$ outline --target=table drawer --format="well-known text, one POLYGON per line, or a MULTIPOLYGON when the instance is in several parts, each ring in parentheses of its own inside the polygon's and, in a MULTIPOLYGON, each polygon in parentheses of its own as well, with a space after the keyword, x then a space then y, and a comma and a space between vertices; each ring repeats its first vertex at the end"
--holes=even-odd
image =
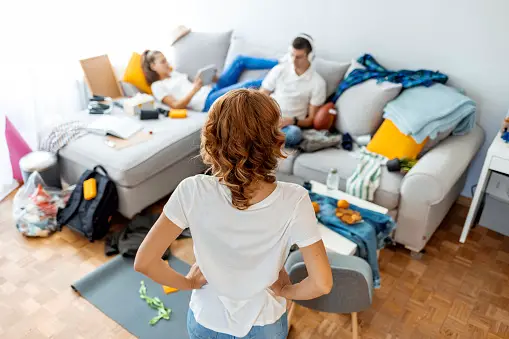
POLYGON ((509 236, 509 205, 504 202, 499 200, 488 194, 487 194, 485 198, 485 204, 480 218, 479 225, 480 225, 504 235, 509 236))
MULTIPOLYGON (((509 173, 509 160, 506 159, 493 156, 490 162, 490 170, 492 170, 504 173, 509 173)), ((509 148, 508 151, 509 153, 509 148)))
POLYGON ((509 203, 509 176, 498 172, 492 171, 490 176, 486 190, 486 194, 494 197, 505 203, 509 203))

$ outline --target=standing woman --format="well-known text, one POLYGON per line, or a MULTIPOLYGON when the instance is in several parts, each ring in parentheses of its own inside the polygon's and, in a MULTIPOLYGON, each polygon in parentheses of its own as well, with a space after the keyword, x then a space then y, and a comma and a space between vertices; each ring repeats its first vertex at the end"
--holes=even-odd
POLYGON ((135 269, 159 283, 185 290, 193 290, 188 317, 188 331, 191 338, 228 338, 281 339, 287 337, 286 299, 303 300, 315 298, 328 293, 332 287, 332 274, 324 246, 319 233, 315 215, 307 190, 298 185, 276 181, 275 174, 279 159, 284 157, 281 150, 284 143, 284 135, 279 128, 281 116, 279 108, 273 99, 262 93, 252 90, 240 89, 229 92, 217 100, 212 107, 202 133, 201 155, 205 164, 210 166, 211 176, 199 175, 183 180, 172 194, 161 215, 141 245, 135 260, 135 269), (177 272, 161 259, 163 253, 187 226, 192 231, 196 263, 185 277, 177 272), (292 285, 283 266, 292 244, 297 244, 303 256, 309 276, 299 283, 292 285))

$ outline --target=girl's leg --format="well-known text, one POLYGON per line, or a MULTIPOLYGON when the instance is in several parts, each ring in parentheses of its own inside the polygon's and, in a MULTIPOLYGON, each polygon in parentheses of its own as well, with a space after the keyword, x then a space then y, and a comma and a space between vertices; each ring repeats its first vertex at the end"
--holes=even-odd
POLYGON ((276 59, 259 58, 239 55, 234 60, 222 73, 213 89, 215 91, 235 84, 244 70, 253 70, 270 69, 278 64, 278 60, 276 59))
POLYGON ((217 90, 212 90, 207 97, 203 111, 208 112, 213 103, 220 97, 226 93, 231 90, 243 88, 260 88, 261 84, 263 80, 259 79, 257 80, 252 80, 240 83, 236 83, 227 87, 222 88, 217 90))

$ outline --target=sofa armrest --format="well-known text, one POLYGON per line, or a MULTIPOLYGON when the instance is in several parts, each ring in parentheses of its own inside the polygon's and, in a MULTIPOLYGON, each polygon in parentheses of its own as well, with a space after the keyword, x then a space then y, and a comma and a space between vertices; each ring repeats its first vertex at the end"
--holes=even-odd
POLYGON ((426 202, 430 205, 441 202, 453 186, 465 171, 483 143, 484 139, 484 132, 480 126, 476 125, 470 133, 460 136, 450 136, 424 155, 410 171, 406 175, 402 183, 401 190, 402 199, 410 199, 414 201, 426 202))

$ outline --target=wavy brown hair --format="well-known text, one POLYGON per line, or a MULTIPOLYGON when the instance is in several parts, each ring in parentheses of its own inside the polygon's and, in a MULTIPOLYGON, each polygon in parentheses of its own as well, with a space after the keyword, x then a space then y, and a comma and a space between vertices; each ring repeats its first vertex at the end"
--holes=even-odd
POLYGON ((256 189, 257 184, 263 181, 271 183, 276 181, 275 172, 278 164, 278 160, 286 156, 281 152, 285 138, 279 127, 281 113, 278 105, 272 98, 258 91, 245 89, 239 89, 228 92, 217 100, 210 109, 207 122, 202 130, 201 149, 200 153, 205 164, 210 166, 210 170, 213 175, 219 178, 221 182, 229 188, 232 194, 232 203, 238 210, 246 210, 249 206, 249 202, 256 189))

